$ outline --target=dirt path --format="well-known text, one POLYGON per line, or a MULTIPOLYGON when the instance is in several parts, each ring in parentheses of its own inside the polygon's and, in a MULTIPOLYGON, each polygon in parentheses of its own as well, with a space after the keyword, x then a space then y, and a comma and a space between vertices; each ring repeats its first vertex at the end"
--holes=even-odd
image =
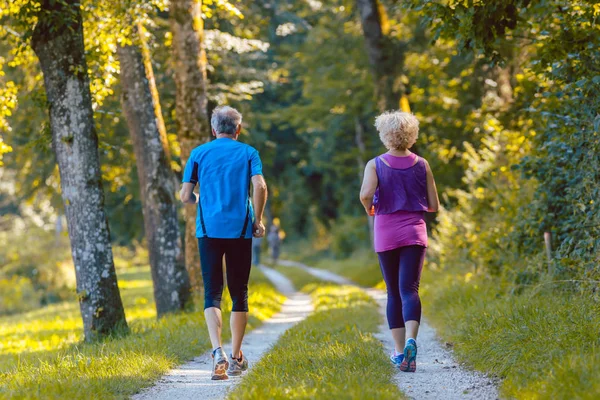
MULTIPOLYGON (((497 388, 491 379, 480 373, 465 369, 454 360, 451 351, 444 348, 436 336, 435 331, 424 318, 421 324, 417 341, 418 345, 417 372, 413 373, 405 373, 398 371, 394 378, 395 384, 410 398, 419 400, 424 399, 475 399, 490 400, 498 398, 497 388)), ((340 284, 355 284, 345 278, 328 271, 309 267, 297 262, 281 260, 280 264, 286 266, 298 266, 320 279, 340 284)), ((393 349, 393 342, 387 326, 384 322, 380 327, 378 338, 383 344, 386 353, 393 349)), ((375 289, 365 289, 379 304, 381 313, 385 321, 386 296, 385 292, 375 289)))
MULTIPOLYGON (((134 396, 134 400, 158 399, 163 400, 204 399, 224 399, 230 389, 240 382, 240 378, 231 378, 225 381, 211 381, 212 361, 210 351, 171 371, 157 382, 155 386, 149 388, 134 396)), ((271 348, 285 331, 307 317, 313 309, 310 296, 295 291, 293 285, 286 277, 274 270, 261 265, 261 271, 271 280, 278 290, 287 297, 280 312, 246 335, 242 346, 244 353, 250 361, 250 368, 271 348)), ((231 352, 231 342, 223 346, 227 352, 231 352)))

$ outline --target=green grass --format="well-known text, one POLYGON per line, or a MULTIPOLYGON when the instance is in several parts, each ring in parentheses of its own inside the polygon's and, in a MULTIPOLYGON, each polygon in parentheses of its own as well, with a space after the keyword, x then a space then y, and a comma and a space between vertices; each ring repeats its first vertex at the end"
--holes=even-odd
POLYGON ((312 284, 304 288, 312 294, 316 312, 284 334, 271 351, 256 364, 238 388, 230 394, 229 399, 312 399, 316 398, 355 399, 397 399, 402 397, 397 386, 390 382, 394 371, 381 348, 381 344, 373 335, 378 329, 380 318, 376 304, 362 291, 356 287, 312 284))
POLYGON ((461 274, 437 271, 425 273, 422 287, 424 310, 444 340, 453 342, 457 358, 477 369, 503 378, 500 388, 503 397, 525 399, 600 399, 600 303, 587 296, 557 289, 531 290, 518 295, 505 291, 496 280, 461 274))
MULTIPOLYGON (((436 328, 442 339, 453 343, 457 359, 476 369, 501 378, 500 390, 503 397, 525 399, 600 399, 600 304, 589 295, 584 295, 546 285, 540 288, 534 288, 515 295, 498 280, 449 271, 429 270, 426 262, 421 288, 424 313, 436 328)), ((313 262, 312 266, 328 269, 354 280, 363 285, 386 289, 377 266, 377 260, 364 250, 358 252, 349 260, 333 260, 323 259, 319 262, 313 262)))
POLYGON ((372 287, 378 285, 383 280, 378 260, 377 255, 374 251, 367 249, 360 249, 354 252, 351 257, 344 259, 335 259, 323 256, 315 258, 311 247, 306 247, 297 253, 287 253, 283 254, 291 259, 299 261, 316 268, 325 269, 347 278, 361 286, 366 287, 372 287))
POLYGON ((317 284, 322 282, 320 279, 312 275, 299 267, 293 266, 271 266, 270 267, 285 275, 287 278, 291 280, 294 286, 298 290, 302 290, 309 285, 313 284, 317 284))
MULTIPOLYGON (((73 399, 86 398, 126 398, 152 383, 171 368, 209 349, 210 345, 200 304, 197 305, 198 311, 173 315, 157 320, 153 301, 151 276, 148 267, 138 266, 118 269, 119 284, 131 333, 128 337, 110 339, 94 344, 82 344, 82 324, 77 301, 52 305, 35 311, 0 318, 0 398, 56 398, 73 399)), ((249 328, 255 327, 279 310, 283 297, 278 294, 258 270, 253 269, 250 284, 250 311, 249 328)), ((228 338, 230 334, 227 322, 223 327, 224 338, 228 338)), ((230 308, 230 299, 224 295, 224 310, 230 308)), ((228 318, 228 313, 224 313, 224 318, 228 318)))

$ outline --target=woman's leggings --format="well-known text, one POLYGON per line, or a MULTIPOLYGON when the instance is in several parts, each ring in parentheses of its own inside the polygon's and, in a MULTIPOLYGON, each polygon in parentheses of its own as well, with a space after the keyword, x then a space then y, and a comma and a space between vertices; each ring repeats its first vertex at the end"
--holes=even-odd
POLYGON ((409 321, 414 320, 420 323, 421 315, 421 304, 418 292, 421 273, 425 256, 426 248, 422 246, 415 245, 411 246, 401 247, 391 250, 377 253, 379 258, 380 265, 387 289, 387 318, 390 329, 401 328, 405 328, 405 321, 409 321))

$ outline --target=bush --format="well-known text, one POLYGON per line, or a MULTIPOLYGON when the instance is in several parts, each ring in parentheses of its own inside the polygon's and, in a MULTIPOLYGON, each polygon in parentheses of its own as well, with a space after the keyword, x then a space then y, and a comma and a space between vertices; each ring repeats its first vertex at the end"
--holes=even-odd
POLYGON ((40 295, 35 289, 31 281, 24 277, 14 276, 10 278, 0 278, 0 315, 12 314, 27 311, 38 307, 40 303, 40 295))
POLYGON ((75 288, 75 274, 71 256, 68 236, 65 232, 57 236, 55 232, 38 227, 32 224, 25 224, 25 227, 19 227, 0 233, 0 276, 9 281, 15 278, 24 278, 38 294, 36 307, 40 305, 58 302, 70 298, 75 288))
POLYGON ((360 248, 365 248, 369 243, 369 236, 368 225, 366 216, 357 217, 345 216, 338 219, 331 229, 332 242, 331 243, 331 250, 335 258, 340 259, 349 257, 354 251, 360 248))

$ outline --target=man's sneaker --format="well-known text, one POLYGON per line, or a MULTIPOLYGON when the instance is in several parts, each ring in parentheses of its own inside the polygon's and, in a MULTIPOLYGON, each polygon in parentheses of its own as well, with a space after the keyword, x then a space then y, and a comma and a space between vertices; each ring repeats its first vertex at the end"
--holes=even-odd
POLYGON ((404 354, 397 354, 395 350, 394 352, 391 353, 390 358, 391 362, 393 363, 395 367, 400 367, 401 364, 404 358, 404 354))
POLYGON ((212 352, 213 363, 212 376, 211 380, 224 380, 229 379, 226 372, 229 366, 229 362, 227 358, 226 354, 220 346, 212 352))
POLYGON ((417 346, 416 341, 411 338, 407 340, 406 345, 404 349, 404 357, 402 362, 400 366, 400 370, 406 372, 416 372, 416 366, 417 346))
POLYGON ((231 363, 229 364, 229 368, 226 373, 230 376, 241 376, 242 372, 248 370, 248 361, 241 351, 240 352, 241 357, 238 359, 234 358, 231 354, 231 363))

